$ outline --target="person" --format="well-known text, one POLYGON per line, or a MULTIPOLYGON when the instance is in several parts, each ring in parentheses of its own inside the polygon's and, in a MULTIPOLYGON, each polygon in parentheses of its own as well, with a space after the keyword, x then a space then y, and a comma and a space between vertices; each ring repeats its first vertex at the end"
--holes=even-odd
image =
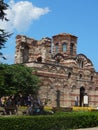
POLYGON ((13 94, 13 96, 9 96, 9 98, 7 99, 5 104, 4 107, 6 114, 10 115, 11 114, 15 114, 17 111, 17 107, 15 103, 14 96, 13 94))
POLYGON ((33 103, 33 98, 32 94, 29 94, 27 98, 27 103, 30 107, 33 103))
POLYGON ((24 98, 22 94, 23 93, 20 93, 16 95, 15 100, 18 107, 21 106, 25 105, 24 104, 24 98))

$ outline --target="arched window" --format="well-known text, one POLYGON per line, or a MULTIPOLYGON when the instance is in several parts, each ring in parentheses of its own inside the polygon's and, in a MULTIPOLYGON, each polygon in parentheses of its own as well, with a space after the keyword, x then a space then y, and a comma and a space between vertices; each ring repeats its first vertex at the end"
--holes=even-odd
POLYGON ((84 64, 83 60, 79 59, 81 60, 78 60, 78 62, 79 68, 83 68, 84 64))
POLYGON ((80 74, 79 77, 79 79, 82 79, 82 74, 80 74))
POLYGON ((62 48, 63 52, 66 52, 66 43, 63 43, 62 48))
POLYGON ((91 76, 91 83, 93 80, 93 76, 91 76))
POLYGON ((42 57, 38 57, 37 60, 37 62, 42 62, 42 57))
POLYGON ((73 55, 73 50, 74 44, 72 42, 70 45, 70 54, 73 55))

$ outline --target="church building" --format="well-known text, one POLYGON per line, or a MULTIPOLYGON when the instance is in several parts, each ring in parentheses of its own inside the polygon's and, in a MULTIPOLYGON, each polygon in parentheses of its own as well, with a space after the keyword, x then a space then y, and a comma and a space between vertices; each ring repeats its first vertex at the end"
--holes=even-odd
POLYGON ((36 40, 32 38, 26 37, 28 36, 18 35, 16 37, 16 45, 15 60, 15 64, 20 64, 20 63, 24 64, 29 67, 33 68, 36 70, 36 74, 40 77, 41 81, 39 93, 39 96, 42 102, 46 102, 48 106, 58 107, 62 107, 83 106, 87 106, 98 107, 98 72, 95 71, 92 61, 83 54, 77 54, 77 37, 73 35, 65 33, 61 33, 56 35, 51 38, 45 37, 40 40, 36 40))

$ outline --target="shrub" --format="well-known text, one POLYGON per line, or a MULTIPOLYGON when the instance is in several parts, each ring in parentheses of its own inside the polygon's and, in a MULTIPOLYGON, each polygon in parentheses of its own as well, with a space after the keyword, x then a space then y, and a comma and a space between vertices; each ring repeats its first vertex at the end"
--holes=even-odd
POLYGON ((49 115, 45 116, 47 115, 35 116, 6 116, 0 117, 0 130, 12 130, 10 129, 15 130, 67 130, 71 129, 80 128, 93 127, 98 126, 98 113, 96 112, 61 112, 59 113, 57 115, 57 113, 53 115, 49 115))

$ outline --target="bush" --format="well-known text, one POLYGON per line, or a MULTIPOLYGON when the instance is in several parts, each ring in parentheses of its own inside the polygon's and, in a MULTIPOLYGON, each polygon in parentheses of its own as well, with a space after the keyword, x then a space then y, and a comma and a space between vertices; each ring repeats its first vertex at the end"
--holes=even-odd
POLYGON ((12 130, 10 129, 15 130, 66 130, 78 128, 82 128, 93 127, 98 126, 98 113, 96 112, 63 112, 61 113, 62 112, 58 113, 57 115, 57 113, 53 115, 35 116, 6 116, 0 117, 0 130, 12 130))

